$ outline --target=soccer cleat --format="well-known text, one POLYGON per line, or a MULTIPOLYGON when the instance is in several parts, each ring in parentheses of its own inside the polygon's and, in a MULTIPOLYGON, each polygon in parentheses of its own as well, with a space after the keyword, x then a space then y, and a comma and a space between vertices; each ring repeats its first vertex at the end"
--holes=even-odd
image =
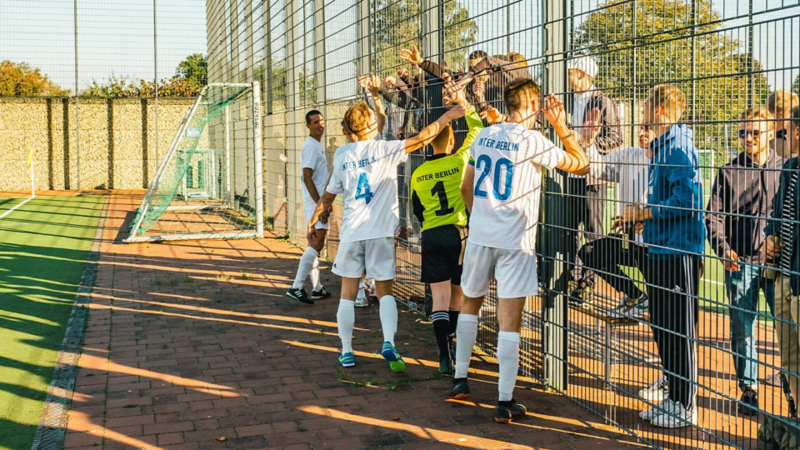
POLYGON ((344 353, 339 355, 338 361, 342 366, 346 368, 353 367, 355 366, 354 354, 351 352, 347 352, 349 353, 344 353))
POLYGON ((780 377, 781 373, 777 372, 767 376, 765 380, 767 384, 769 384, 773 386, 781 387, 782 386, 782 382, 780 377))
POLYGON ((308 296, 305 290, 301 288, 301 289, 290 288, 286 294, 287 296, 294 299, 306 304, 314 304, 314 301, 310 298, 308 296))
POLYGON ((448 340, 452 362, 455 366, 456 360, 456 351, 455 334, 453 334, 448 336, 448 340))
POLYGON ((396 349, 389 341, 384 342, 381 354, 385 359, 388 363, 390 368, 393 372, 399 373, 405 371, 405 364, 402 358, 396 349))
POLYGON ((568 283, 570 295, 568 300, 571 305, 578 307, 592 307, 593 299, 594 292, 592 287, 582 281, 578 283, 571 281, 568 283))
POLYGON ((356 298, 354 307, 355 306, 360 308, 367 307, 369 306, 369 302, 366 296, 360 296, 356 298))
POLYGON ((665 413, 670 412, 674 409, 676 404, 669 398, 665 398, 665 399, 655 406, 654 408, 641 411, 639 414, 640 418, 646 421, 651 421, 657 417, 665 413))
POLYGON ((668 395, 669 389, 666 376, 662 374, 656 382, 638 392, 638 396, 643 400, 651 402, 662 402, 668 395))
POLYGON ((670 412, 666 412, 656 417, 651 420, 651 425, 655 427, 664 428, 680 428, 692 425, 696 425, 697 421, 697 411, 687 409, 679 402, 673 403, 673 407, 670 412))
POLYGON ((511 401, 507 401, 499 402, 495 409, 495 423, 509 423, 515 420, 517 420, 525 416, 527 411, 523 405, 515 403, 517 401, 512 399, 511 401))
POLYGON ((440 361, 439 368, 439 372, 441 375, 452 376, 455 370, 452 362, 449 358, 445 358, 440 361))
POLYGON ((757 415, 759 406, 758 397, 758 393, 750 387, 744 388, 740 401, 738 405, 738 410, 741 414, 746 415, 757 415))
POLYGON ((624 297, 622 303, 624 305, 632 308, 644 303, 648 302, 648 297, 646 293, 640 293, 639 297, 631 298, 627 296, 624 297))
POLYGON ((632 307, 622 304, 610 311, 608 316, 615 318, 643 320, 647 318, 648 314, 648 303, 646 299, 645 302, 637 304, 632 307))
POLYGON ((462 400, 470 399, 469 398, 471 394, 469 386, 466 378, 461 379, 453 379, 453 385, 449 391, 447 395, 449 399, 462 400))
POLYGON ((318 300, 330 297, 331 293, 327 291, 325 287, 324 286, 319 290, 312 290, 311 297, 312 300, 318 300))

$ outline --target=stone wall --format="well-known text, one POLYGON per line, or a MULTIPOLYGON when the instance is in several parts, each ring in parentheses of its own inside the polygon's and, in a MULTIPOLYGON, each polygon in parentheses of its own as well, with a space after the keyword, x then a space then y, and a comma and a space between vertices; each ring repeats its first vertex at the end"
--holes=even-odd
POLYGON ((153 98, 95 99, 80 99, 78 121, 75 115, 75 100, 71 98, 18 98, 2 97, 0 101, 0 191, 30 190, 30 170, 25 164, 29 149, 33 149, 36 189, 47 190, 77 189, 77 168, 76 135, 80 138, 80 189, 127 189, 146 188, 155 174, 159 163, 168 149, 183 118, 195 99, 158 99, 158 109, 153 98), (156 149, 156 113, 158 117, 158 145, 156 149), (80 132, 76 134, 76 122, 80 132))

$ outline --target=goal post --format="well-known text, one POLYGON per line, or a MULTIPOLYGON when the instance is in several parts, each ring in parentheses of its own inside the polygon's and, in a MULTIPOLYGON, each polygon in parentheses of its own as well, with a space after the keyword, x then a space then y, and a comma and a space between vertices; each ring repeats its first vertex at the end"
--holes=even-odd
POLYGON ((263 200, 260 83, 212 83, 204 88, 182 121, 175 136, 163 158, 131 225, 130 233, 125 242, 138 242, 171 240, 255 238, 263 236, 263 200))

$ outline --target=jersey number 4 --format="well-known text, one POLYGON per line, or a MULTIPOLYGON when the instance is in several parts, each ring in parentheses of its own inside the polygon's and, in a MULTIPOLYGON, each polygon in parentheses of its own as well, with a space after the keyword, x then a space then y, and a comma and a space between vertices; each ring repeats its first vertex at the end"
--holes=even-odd
MULTIPOLYGON (((511 197, 513 177, 513 171, 514 167, 513 162, 505 158, 500 158, 494 166, 493 187, 493 195, 497 200, 504 201, 511 197), (505 177, 501 180, 503 169, 505 169, 505 177)), ((489 193, 481 188, 485 180, 491 173, 493 164, 492 160, 489 156, 484 154, 479 156, 475 164, 476 170, 482 171, 478 179, 475 189, 474 195, 477 197, 486 198, 489 193)))
POLYGON ((366 173, 361 173, 359 176, 355 197, 355 200, 364 199, 367 205, 368 205, 373 197, 373 193, 371 192, 369 184, 367 178, 366 173))

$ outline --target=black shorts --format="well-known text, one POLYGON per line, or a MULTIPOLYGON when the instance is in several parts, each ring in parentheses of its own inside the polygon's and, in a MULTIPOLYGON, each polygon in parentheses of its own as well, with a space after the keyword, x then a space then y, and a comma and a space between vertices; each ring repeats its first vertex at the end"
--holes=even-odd
POLYGON ((427 230, 422 233, 422 247, 421 251, 422 261, 421 281, 427 283, 435 283, 449 281, 454 285, 460 285, 461 280, 463 253, 467 236, 467 228, 455 225, 448 225, 427 230))

